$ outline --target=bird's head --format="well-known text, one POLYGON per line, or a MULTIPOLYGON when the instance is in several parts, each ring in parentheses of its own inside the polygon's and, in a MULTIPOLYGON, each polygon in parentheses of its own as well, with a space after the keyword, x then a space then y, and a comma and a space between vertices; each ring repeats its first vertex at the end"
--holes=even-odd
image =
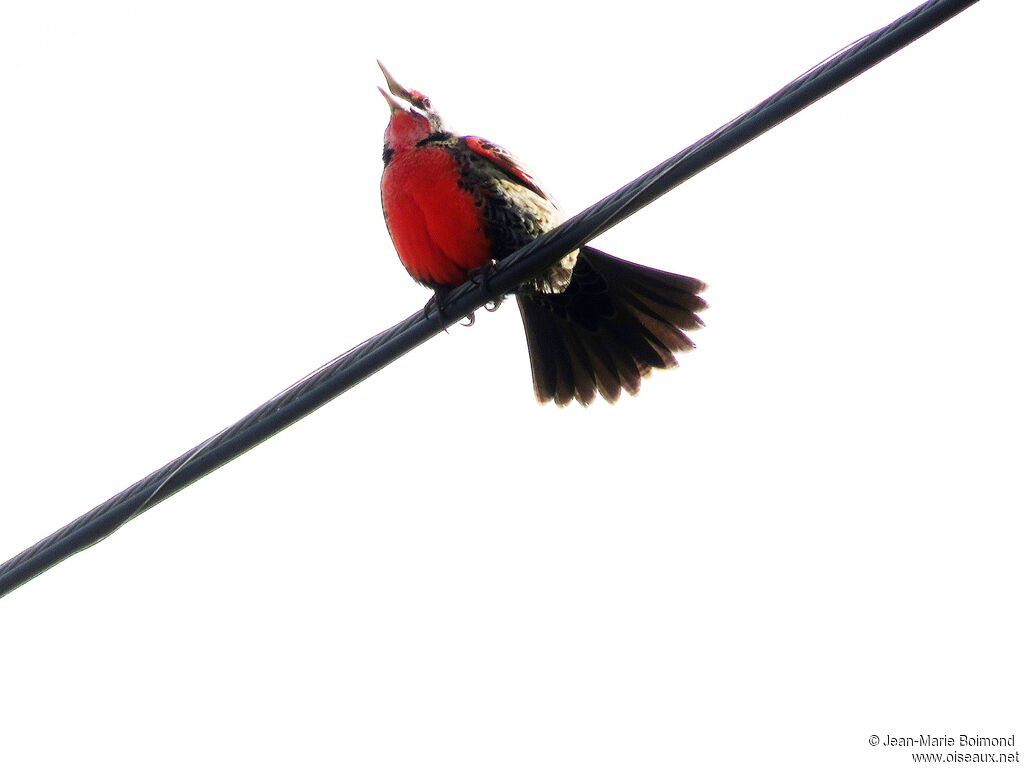
POLYGON ((408 89, 400 85, 379 60, 377 60, 386 80, 389 89, 379 88, 390 108, 391 118, 385 133, 385 145, 394 150, 398 150, 410 148, 420 141, 434 134, 447 131, 443 118, 432 108, 429 98, 421 92, 408 89))

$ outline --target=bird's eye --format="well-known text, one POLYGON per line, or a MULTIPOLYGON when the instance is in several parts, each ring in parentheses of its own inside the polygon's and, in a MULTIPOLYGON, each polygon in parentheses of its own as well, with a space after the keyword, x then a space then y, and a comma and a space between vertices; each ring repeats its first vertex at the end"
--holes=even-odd
POLYGON ((421 104, 424 109, 428 109, 431 107, 431 103, 429 98, 424 96, 421 100, 421 104))

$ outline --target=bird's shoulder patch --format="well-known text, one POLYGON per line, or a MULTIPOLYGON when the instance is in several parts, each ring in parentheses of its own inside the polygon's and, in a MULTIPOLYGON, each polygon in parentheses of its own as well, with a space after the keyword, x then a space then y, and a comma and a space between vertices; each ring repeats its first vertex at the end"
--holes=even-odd
POLYGON ((499 145, 476 136, 464 136, 465 145, 472 151, 497 166, 520 184, 547 200, 548 196, 533 176, 513 154, 499 145))

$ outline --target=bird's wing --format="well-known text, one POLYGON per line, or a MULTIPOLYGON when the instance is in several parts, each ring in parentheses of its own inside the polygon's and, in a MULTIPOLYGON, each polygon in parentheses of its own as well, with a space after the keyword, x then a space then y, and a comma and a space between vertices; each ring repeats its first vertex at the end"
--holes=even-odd
POLYGON ((475 153, 503 171, 507 175, 520 184, 547 200, 553 200, 533 176, 513 154, 499 145, 476 136, 465 136, 464 140, 467 147, 475 153))

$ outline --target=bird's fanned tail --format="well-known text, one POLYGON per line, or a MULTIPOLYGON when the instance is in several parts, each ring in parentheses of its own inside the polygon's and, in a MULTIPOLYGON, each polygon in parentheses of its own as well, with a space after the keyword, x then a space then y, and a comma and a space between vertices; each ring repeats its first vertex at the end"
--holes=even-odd
POLYGON ((697 314, 708 306, 698 294, 706 287, 699 280, 638 265, 614 257, 590 247, 582 247, 569 287, 562 293, 520 292, 517 297, 526 332, 536 397, 542 402, 553 400, 561 407, 575 399, 588 406, 599 392, 608 402, 615 402, 623 391, 636 395, 642 378, 655 368, 668 368, 676 366, 675 354, 695 347, 684 331, 696 329, 703 324, 697 314))

